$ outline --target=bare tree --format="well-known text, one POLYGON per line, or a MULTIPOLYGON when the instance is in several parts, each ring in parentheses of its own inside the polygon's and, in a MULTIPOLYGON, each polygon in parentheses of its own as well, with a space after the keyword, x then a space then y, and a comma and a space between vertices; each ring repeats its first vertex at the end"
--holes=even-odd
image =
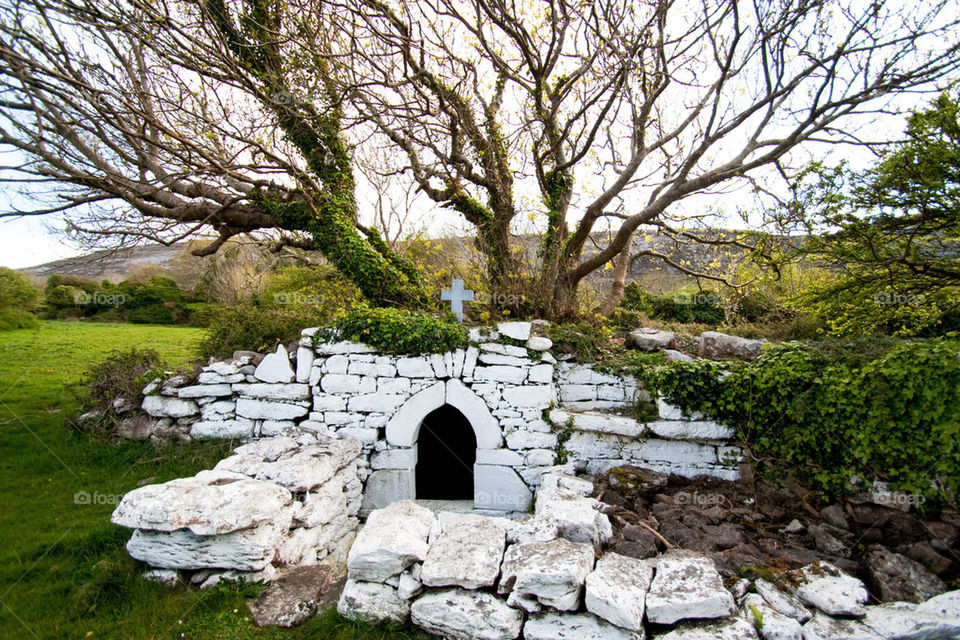
POLYGON ((288 231, 292 242, 310 240, 369 296, 390 302, 417 275, 373 230, 358 223, 351 160, 351 146, 390 144, 402 154, 404 175, 428 198, 454 210, 473 226, 494 289, 523 285, 538 297, 541 314, 559 318, 575 311, 577 287, 583 278, 630 249, 630 239, 641 224, 661 224, 692 241, 699 236, 670 218, 680 201, 772 169, 788 176, 790 152, 808 143, 860 142, 850 131, 883 109, 886 95, 925 90, 953 78, 960 64, 957 15, 946 1, 903 4, 792 0, 771 3, 710 0, 682 4, 661 0, 544 1, 429 0, 413 3, 361 0, 152 1, 6 0, 0 35, 0 70, 5 118, 0 140, 30 156, 25 177, 74 186, 70 197, 46 211, 111 202, 132 206, 139 216, 91 214, 87 230, 139 234, 152 219, 151 237, 172 237, 212 225, 223 237, 265 229, 288 231), (542 220, 538 266, 525 272, 511 239, 520 218, 530 214, 542 220), (610 243, 591 247, 591 239, 603 223, 616 228, 610 243))

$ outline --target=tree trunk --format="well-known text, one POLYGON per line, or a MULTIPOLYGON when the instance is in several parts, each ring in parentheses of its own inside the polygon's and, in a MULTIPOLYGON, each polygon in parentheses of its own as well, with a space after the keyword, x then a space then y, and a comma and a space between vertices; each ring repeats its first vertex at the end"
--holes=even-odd
POLYGON ((632 248, 637 231, 634 231, 621 251, 617 258, 613 275, 613 279, 608 297, 606 299, 602 308, 602 313, 606 316, 610 315, 623 298, 625 287, 625 280, 630 268, 632 248))

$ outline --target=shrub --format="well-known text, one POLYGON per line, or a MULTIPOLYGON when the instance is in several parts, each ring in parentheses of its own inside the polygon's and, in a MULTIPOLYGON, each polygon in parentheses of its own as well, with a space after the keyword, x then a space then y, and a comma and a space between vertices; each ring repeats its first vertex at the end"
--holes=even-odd
POLYGON ((594 324, 587 322, 566 324, 558 324, 549 326, 546 331, 547 335, 554 343, 555 349, 563 353, 574 354, 578 362, 595 362, 602 357, 612 335, 611 330, 602 324, 594 324))
POLYGON ((736 428, 738 435, 760 456, 786 462, 825 495, 836 496, 850 492, 853 477, 889 480, 895 488, 923 496, 932 503, 954 503, 960 487, 960 363, 960 343, 950 340, 872 346, 873 353, 857 354, 855 348, 846 351, 835 343, 813 347, 790 342, 763 353, 756 363, 742 363, 724 378, 722 371, 732 365, 705 361, 676 363, 656 369, 638 372, 658 393, 687 411, 701 411, 736 428))
POLYGON ((206 334, 199 347, 200 356, 224 358, 231 356, 235 350, 271 351, 279 344, 286 344, 298 340, 302 329, 322 325, 326 318, 326 313, 310 307, 265 308, 249 305, 208 309, 204 314, 204 321, 207 326, 206 334))
POLYGON ((695 291, 680 290, 671 295, 653 295, 645 292, 636 281, 625 285, 624 296, 619 305, 629 310, 642 312, 654 319, 673 322, 706 324, 716 326, 724 322, 726 315, 717 295, 695 291))
POLYGON ((0 331, 20 329, 37 329, 41 324, 33 314, 26 311, 14 309, 4 309, 0 308, 0 331))
POLYGON ((35 328, 40 325, 31 312, 37 307, 40 295, 39 290, 32 286, 23 274, 8 268, 0 267, 0 330, 7 330, 27 328, 35 328))
POLYGON ((142 399, 142 390, 146 384, 163 373, 165 366, 158 353, 151 349, 132 348, 124 351, 114 351, 105 359, 87 369, 78 382, 81 413, 93 414, 89 419, 74 421, 74 427, 102 436, 110 436, 125 414, 117 411, 115 402, 124 403, 129 407, 139 407, 142 399))
POLYGON ((323 341, 342 339, 365 343, 383 352, 404 353, 441 353, 468 346, 468 332, 461 324, 425 313, 412 312, 395 308, 377 308, 359 307, 340 317, 333 326, 317 334, 317 339, 323 341))

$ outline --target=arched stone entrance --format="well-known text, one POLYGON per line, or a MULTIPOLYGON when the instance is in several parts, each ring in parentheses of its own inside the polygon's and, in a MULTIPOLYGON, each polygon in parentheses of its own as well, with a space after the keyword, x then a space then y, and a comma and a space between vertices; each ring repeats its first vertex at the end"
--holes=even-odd
POLYGON ((421 425, 417 442, 417 461, 415 477, 417 499, 474 500, 474 468, 477 450, 476 438, 468 420, 461 412, 448 403, 426 415, 421 425))

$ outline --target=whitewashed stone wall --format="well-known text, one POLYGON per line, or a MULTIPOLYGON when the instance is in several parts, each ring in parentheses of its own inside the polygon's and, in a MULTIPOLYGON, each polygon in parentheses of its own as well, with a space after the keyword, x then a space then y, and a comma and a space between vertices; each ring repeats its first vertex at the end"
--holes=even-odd
POLYGON ((646 424, 611 413, 632 408, 643 393, 635 379, 596 372, 591 367, 557 361, 550 352, 550 339, 531 335, 531 323, 515 322, 500 324, 496 330, 472 331, 470 347, 443 354, 402 356, 378 353, 367 345, 347 342, 323 343, 313 341, 317 329, 306 329, 294 354, 280 347, 255 366, 247 355, 205 366, 195 381, 183 376, 151 383, 144 391, 143 409, 153 417, 196 438, 253 438, 310 434, 353 439, 362 445, 361 459, 368 469, 362 509, 366 511, 416 496, 415 471, 418 460, 417 439, 421 423, 429 413, 447 404, 457 408, 468 420, 478 441, 474 471, 475 507, 492 511, 527 512, 543 472, 556 465, 561 433, 567 440, 563 445, 579 469, 593 474, 619 464, 633 463, 688 476, 707 474, 735 480, 738 450, 722 445, 732 434, 718 424, 676 415, 673 407, 661 405, 662 420, 646 424))

